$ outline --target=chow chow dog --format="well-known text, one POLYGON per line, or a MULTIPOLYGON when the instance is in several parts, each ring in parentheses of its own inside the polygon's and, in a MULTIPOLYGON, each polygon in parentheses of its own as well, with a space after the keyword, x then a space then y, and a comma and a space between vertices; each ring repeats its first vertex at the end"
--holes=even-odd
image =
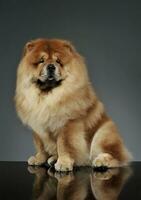
POLYGON ((122 140, 118 132, 116 125, 106 113, 103 104, 99 99, 96 94, 89 79, 85 62, 83 58, 69 41, 58 39, 37 39, 27 43, 24 48, 23 54, 17 70, 17 79, 15 99, 17 113, 24 124, 30 127, 33 131, 34 142, 36 147, 37 153, 35 156, 31 156, 28 160, 28 165, 41 165, 46 162, 50 165, 54 164, 56 171, 72 171, 74 166, 78 166, 109 167, 107 168, 122 166, 127 164, 131 157, 122 140))

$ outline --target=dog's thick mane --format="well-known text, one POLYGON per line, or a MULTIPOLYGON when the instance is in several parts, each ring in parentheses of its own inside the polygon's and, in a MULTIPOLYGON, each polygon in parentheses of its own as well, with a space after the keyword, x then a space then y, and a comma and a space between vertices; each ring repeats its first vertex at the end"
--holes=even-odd
MULTIPOLYGON (((29 75, 26 73, 20 77, 20 71, 19 69, 18 84, 16 94, 16 98, 18 113, 22 119, 23 123, 32 126, 33 131, 38 125, 45 128, 41 131, 44 132, 46 131, 44 130, 49 128, 52 132, 53 131, 62 127, 69 120, 77 119, 85 115, 90 106, 94 104, 96 97, 92 89, 89 81, 83 81, 83 76, 80 81, 76 82, 76 80, 71 77, 63 81, 61 85, 53 89, 47 93, 44 93, 31 82, 31 77, 28 78, 29 75)), ((71 63, 77 65, 79 64, 76 60, 71 63)), ((24 66, 20 66, 20 70, 24 66)), ((23 63, 20 64, 23 65, 23 63)))

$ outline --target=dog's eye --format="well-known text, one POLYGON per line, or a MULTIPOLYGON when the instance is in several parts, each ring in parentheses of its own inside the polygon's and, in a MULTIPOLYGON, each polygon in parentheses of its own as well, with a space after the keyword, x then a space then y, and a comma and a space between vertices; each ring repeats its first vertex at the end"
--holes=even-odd
POLYGON ((39 59, 38 64, 43 63, 44 63, 44 58, 40 58, 40 61, 39 59))
POLYGON ((45 62, 44 58, 40 58, 40 59, 34 62, 33 61, 33 65, 37 67, 38 65, 45 62))
POLYGON ((56 62, 62 66, 63 66, 63 65, 59 58, 57 58, 56 62))

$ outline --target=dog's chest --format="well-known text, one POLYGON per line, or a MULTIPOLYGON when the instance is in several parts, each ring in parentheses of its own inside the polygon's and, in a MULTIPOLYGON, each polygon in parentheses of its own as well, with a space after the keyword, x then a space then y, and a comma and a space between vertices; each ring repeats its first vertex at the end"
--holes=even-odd
POLYGON ((48 98, 48 96, 46 95, 41 95, 35 90, 28 88, 23 94, 22 92, 21 102, 19 103, 21 107, 21 109, 19 109, 19 114, 24 124, 26 124, 32 128, 35 131, 41 134, 43 134, 49 130, 50 131, 54 132, 57 130, 58 130, 64 126, 67 120, 67 115, 63 112, 64 108, 58 106, 52 95, 52 98, 48 98))

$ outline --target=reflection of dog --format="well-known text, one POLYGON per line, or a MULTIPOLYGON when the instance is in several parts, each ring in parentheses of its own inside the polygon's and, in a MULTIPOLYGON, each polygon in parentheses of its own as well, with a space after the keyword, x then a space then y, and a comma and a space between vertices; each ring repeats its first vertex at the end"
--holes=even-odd
POLYGON ((88 165, 113 167, 123 165, 127 163, 129 159, 129 155, 119 135, 114 123, 105 113, 103 105, 96 96, 96 95, 89 81, 85 64, 83 59, 69 42, 61 40, 53 40, 39 39, 34 41, 27 43, 25 47, 23 57, 19 65, 17 76, 17 85, 15 98, 17 111, 24 124, 26 124, 34 130, 34 138, 37 149, 37 154, 28 160, 29 165, 40 165, 48 160, 49 163, 56 162, 55 167, 56 171, 71 171, 74 165, 88 165))
POLYGON ((96 173, 91 175, 91 187, 94 195, 97 200, 117 200, 119 195, 122 190, 122 189, 129 178, 131 176, 132 172, 131 168, 129 167, 125 167, 127 168, 118 168, 110 169, 104 173, 96 173))
POLYGON ((35 178, 33 188, 33 196, 32 194, 33 200, 44 200, 48 199, 49 200, 54 199, 58 199, 56 198, 57 190, 56 192, 57 186, 57 179, 56 179, 53 177, 49 176, 49 175, 46 170, 45 168, 38 167, 34 167, 30 166, 29 165, 28 170, 31 174, 35 174, 35 178))
POLYGON ((68 174, 55 172, 56 173, 52 173, 49 169, 48 173, 44 168, 29 167, 28 170, 29 168, 30 173, 32 173, 36 176, 33 189, 33 199, 39 200, 43 200, 47 199, 49 200, 53 199, 62 200, 68 200, 66 199, 73 200, 77 199, 80 200, 88 199, 90 200, 96 198, 94 199, 101 200, 116 200, 118 197, 124 185, 130 176, 131 174, 131 169, 129 168, 120 168, 110 169, 107 171, 102 173, 98 172, 98 173, 94 172, 94 173, 89 169, 85 169, 78 171, 74 173, 70 172, 68 174))

